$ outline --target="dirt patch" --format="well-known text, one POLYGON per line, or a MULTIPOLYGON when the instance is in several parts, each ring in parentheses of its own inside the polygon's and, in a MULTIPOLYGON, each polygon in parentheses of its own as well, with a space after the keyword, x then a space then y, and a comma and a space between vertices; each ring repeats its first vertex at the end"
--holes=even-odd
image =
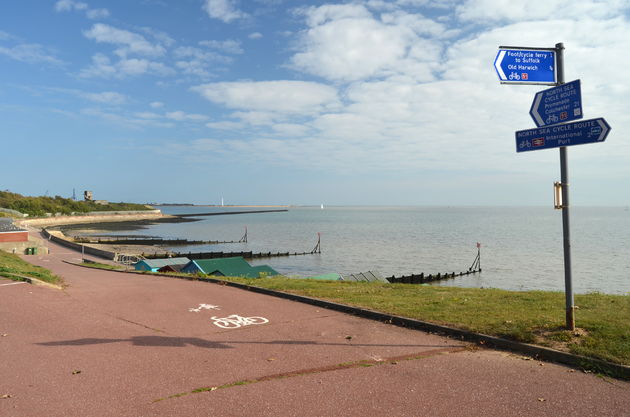
POLYGON ((547 329, 536 332, 535 341, 534 343, 539 345, 546 346, 559 351, 570 352, 569 346, 582 344, 589 335, 588 331, 586 329, 578 328, 572 331, 559 328, 554 329, 547 329))

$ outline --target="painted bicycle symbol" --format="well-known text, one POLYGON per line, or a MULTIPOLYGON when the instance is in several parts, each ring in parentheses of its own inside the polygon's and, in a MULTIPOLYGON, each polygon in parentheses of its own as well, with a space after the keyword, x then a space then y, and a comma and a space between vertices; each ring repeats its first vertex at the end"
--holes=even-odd
POLYGON ((211 319, 215 325, 221 328, 228 329, 240 328, 244 326, 260 324, 264 324, 269 322, 269 320, 263 317, 243 317, 236 314, 233 314, 223 318, 219 318, 215 316, 212 316, 211 319))

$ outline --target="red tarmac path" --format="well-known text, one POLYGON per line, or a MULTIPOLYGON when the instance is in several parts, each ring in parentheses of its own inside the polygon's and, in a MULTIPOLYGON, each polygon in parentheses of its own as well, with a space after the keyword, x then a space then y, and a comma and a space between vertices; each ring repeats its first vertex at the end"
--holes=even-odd
POLYGON ((543 363, 506 352, 473 348, 456 340, 381 323, 304 304, 215 284, 87 269, 61 262, 78 260, 81 255, 50 243, 51 255, 25 257, 28 261, 46 267, 63 277, 69 286, 63 291, 0 279, 0 417, 85 416, 502 416, 630 416, 630 383, 607 379, 550 363, 543 363), (222 318, 235 314, 244 317, 263 317, 269 322, 226 329, 214 325, 211 316, 222 318), (198 388, 208 388, 205 392, 193 393, 198 388))

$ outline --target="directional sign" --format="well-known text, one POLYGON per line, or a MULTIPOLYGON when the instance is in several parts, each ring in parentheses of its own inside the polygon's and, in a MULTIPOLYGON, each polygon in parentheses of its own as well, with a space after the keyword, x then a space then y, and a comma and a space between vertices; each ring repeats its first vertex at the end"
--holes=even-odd
POLYGON ((530 114, 537 126, 540 127, 580 119, 583 117, 581 102, 581 95, 580 80, 576 80, 556 87, 541 91, 536 94, 530 110, 530 114))
POLYGON ((523 152, 544 149, 577 145, 591 143, 603 142, 611 129, 604 118, 597 118, 582 121, 539 128, 519 131, 516 132, 516 152, 523 152))
POLYGON ((548 84, 552 85, 556 83, 555 60, 555 50, 524 49, 500 49, 495 59, 494 65, 500 80, 503 83, 526 84, 548 84))

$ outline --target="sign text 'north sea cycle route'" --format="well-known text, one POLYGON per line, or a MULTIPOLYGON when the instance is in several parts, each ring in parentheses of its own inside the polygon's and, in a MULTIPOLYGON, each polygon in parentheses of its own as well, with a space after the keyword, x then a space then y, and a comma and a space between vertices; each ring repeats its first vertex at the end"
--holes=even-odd
POLYGON ((597 118, 577 122, 562 124, 533 129, 522 130, 515 133, 516 139, 516 151, 521 152, 560 147, 564 147, 583 144, 603 142, 611 129, 604 118, 597 118))

